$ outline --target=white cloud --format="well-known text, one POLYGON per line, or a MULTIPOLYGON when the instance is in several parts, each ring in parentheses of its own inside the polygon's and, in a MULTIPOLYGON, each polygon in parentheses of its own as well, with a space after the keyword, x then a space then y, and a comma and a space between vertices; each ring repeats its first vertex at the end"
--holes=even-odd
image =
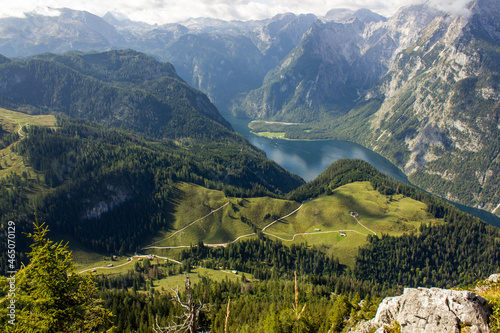
POLYGON ((462 15, 466 15, 470 14, 470 12, 467 7, 467 5, 472 1, 470 0, 427 0, 426 3, 443 11, 454 14, 462 15))
MULTIPOLYGON (((111 1, 93 0, 21 0, 4 2, 0 11, 0 17, 13 16, 20 16, 37 8, 44 7, 60 8, 65 7, 80 10, 84 10, 100 16, 109 11, 116 13, 120 13, 133 20, 159 24, 182 21, 192 17, 210 17, 228 20, 234 19, 239 20, 260 19, 270 17, 282 12, 311 13, 318 15, 323 15, 329 10, 335 8, 345 8, 354 9, 367 8, 385 16, 390 16, 395 13, 398 8, 414 0, 181 0, 115 0, 111 1)), ((427 1, 444 10, 456 12, 460 12, 469 0, 417 0, 420 2, 427 1)))

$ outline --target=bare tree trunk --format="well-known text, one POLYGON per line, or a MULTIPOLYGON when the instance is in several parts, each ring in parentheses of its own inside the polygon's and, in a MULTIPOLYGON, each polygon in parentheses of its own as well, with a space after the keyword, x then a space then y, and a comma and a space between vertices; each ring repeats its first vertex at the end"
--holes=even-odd
POLYGON ((180 318, 185 318, 183 324, 174 324, 164 327, 160 327, 156 317, 156 326, 152 329, 157 333, 178 333, 182 332, 197 333, 198 329, 199 314, 201 309, 202 310, 206 307, 202 302, 196 303, 193 299, 191 284, 189 277, 185 274, 185 286, 186 290, 187 298, 186 302, 181 301, 180 294, 178 290, 174 290, 175 296, 172 300, 177 303, 181 305, 185 310, 183 316, 180 318))
POLYGON ((230 298, 228 298, 228 302, 226 316, 225 320, 224 333, 225 333, 229 332, 227 331, 228 327, 228 322, 230 311, 230 298))

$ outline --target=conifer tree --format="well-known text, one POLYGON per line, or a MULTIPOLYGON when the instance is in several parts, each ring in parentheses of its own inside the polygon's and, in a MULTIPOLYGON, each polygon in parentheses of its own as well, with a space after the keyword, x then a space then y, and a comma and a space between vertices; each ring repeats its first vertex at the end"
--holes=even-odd
POLYGON ((27 236, 34 240, 29 255, 30 261, 28 265, 22 267, 16 275, 17 288, 16 303, 18 308, 15 325, 6 324, 2 331, 7 332, 40 333, 47 333, 72 332, 76 333, 95 332, 111 332, 111 312, 103 307, 102 301, 96 298, 97 289, 90 275, 82 276, 77 274, 67 243, 60 242, 55 243, 47 238, 48 227, 36 221, 34 225, 34 233, 27 236))

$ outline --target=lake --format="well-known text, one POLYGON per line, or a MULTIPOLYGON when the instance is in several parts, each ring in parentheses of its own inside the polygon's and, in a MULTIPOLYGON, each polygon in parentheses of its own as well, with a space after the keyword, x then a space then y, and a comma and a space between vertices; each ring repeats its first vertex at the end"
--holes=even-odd
MULTIPOLYGON (((263 150, 269 159, 273 160, 287 170, 300 176, 307 181, 311 181, 324 171, 330 164, 337 160, 344 158, 354 158, 361 159, 371 164, 380 171, 396 180, 410 184, 405 174, 387 159, 376 153, 360 145, 351 142, 332 140, 316 141, 312 141, 273 139, 259 136, 252 134, 248 125, 251 120, 247 119, 241 119, 228 115, 224 115, 225 119, 229 121, 233 127, 235 131, 241 134, 255 146, 263 150)), ((500 227, 500 218, 486 211, 450 202, 463 211, 480 218, 492 225, 500 227)))
POLYGON ((357 159, 361 159, 369 163, 382 172, 399 181, 408 183, 406 175, 398 168, 388 160, 380 155, 360 145, 351 142, 331 140, 313 141, 273 139, 259 136, 252 134, 248 125, 251 120, 238 118, 225 115, 225 119, 229 121, 235 130, 246 138, 255 146, 263 150, 269 159, 273 160, 286 169, 300 176, 307 181, 311 181, 324 171, 333 162, 343 158, 357 159))

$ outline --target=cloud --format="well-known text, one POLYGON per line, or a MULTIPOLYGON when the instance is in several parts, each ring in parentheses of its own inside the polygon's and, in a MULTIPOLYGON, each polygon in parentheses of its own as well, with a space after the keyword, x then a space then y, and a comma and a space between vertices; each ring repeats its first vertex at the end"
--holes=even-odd
POLYGON ((193 17, 211 17, 229 20, 234 19, 243 20, 267 18, 283 12, 306 13, 312 13, 318 15, 324 15, 328 10, 338 7, 344 7, 354 9, 365 8, 386 11, 382 14, 392 14, 403 0, 335 0, 331 1, 319 0, 185 0, 181 1, 163 0, 115 0, 111 1, 93 0, 22 0, 18 1, 10 1, 3 4, 0 10, 0 16, 23 16, 23 13, 30 12, 41 6, 56 8, 66 7, 78 10, 84 10, 100 16, 109 11, 122 14, 133 20, 138 20, 150 23, 157 23, 178 22, 193 17))
POLYGON ((470 10, 468 9, 468 5, 472 0, 427 0, 426 3, 431 6, 441 10, 448 13, 460 15, 470 15, 470 10))
MULTIPOLYGON (((227 20, 244 20, 268 18, 280 13, 291 12, 298 14, 305 13, 312 13, 320 16, 325 14, 329 10, 335 8, 343 8, 354 9, 366 8, 385 16, 391 16, 402 6, 415 1, 415 0, 285 0, 185 0, 181 1, 175 0, 115 0, 111 1, 93 0, 21 0, 4 2, 0 11, 0 17, 13 16, 23 16, 23 13, 30 12, 36 8, 45 7, 60 8, 64 7, 87 11, 97 15, 102 16, 107 12, 119 13, 133 20, 159 24, 177 22, 193 17, 209 17, 227 20)), ((420 4, 425 1, 438 8, 452 13, 463 13, 466 3, 470 0, 419 0, 420 4)))
POLYGON ((50 17, 48 16, 53 16, 53 17, 62 15, 60 14, 62 13, 58 10, 51 8, 52 7, 40 6, 42 7, 37 7, 31 11, 24 14, 27 15, 40 15, 50 17))

